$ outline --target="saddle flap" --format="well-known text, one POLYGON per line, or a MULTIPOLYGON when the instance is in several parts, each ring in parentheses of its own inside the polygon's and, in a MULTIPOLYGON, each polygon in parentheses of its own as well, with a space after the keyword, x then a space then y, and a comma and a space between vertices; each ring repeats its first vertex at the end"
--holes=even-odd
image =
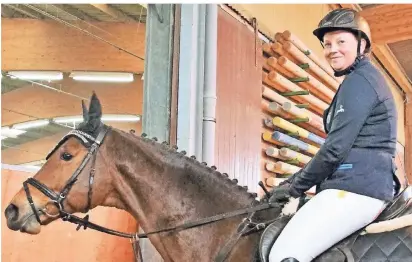
POLYGON ((411 205, 412 201, 412 186, 409 186, 403 190, 400 194, 396 196, 394 200, 387 205, 387 206, 377 218, 374 222, 378 222, 392 219, 399 216, 403 214, 406 209, 411 205))
POLYGON ((272 247, 274 243, 291 217, 289 216, 285 216, 269 225, 264 231, 261 236, 259 244, 259 251, 261 262, 269 262, 269 254, 272 247))

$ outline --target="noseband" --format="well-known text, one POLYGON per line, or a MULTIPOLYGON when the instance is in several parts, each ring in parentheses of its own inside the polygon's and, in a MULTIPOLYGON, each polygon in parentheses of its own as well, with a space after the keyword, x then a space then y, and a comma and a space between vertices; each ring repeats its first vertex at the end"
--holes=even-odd
POLYGON ((27 199, 36 218, 40 225, 44 225, 43 224, 40 218, 39 211, 51 218, 59 217, 66 221, 71 215, 65 211, 63 202, 74 184, 77 181, 78 177, 93 156, 91 171, 89 175, 89 188, 87 198, 87 206, 85 212, 86 213, 91 209, 92 189, 94 180, 95 164, 97 152, 109 129, 107 126, 103 125, 100 128, 100 132, 96 138, 86 133, 79 130, 74 130, 68 133, 48 155, 46 158, 47 159, 70 137, 76 137, 80 139, 84 145, 88 148, 88 152, 79 166, 66 183, 62 190, 58 194, 39 181, 33 178, 30 178, 23 182, 23 187, 25 191, 27 199), (51 199, 45 206, 43 209, 37 209, 34 203, 29 189, 28 184, 32 185, 45 195, 51 199), (48 205, 53 205, 58 208, 59 214, 50 214, 47 210, 48 205))

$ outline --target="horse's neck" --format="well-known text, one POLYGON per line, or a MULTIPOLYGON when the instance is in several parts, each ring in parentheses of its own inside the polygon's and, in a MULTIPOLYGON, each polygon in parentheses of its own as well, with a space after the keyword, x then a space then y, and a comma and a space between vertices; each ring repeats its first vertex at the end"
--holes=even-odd
MULTIPOLYGON (((143 230, 147 232, 178 225, 190 220, 190 221, 249 206, 254 199, 246 191, 210 168, 205 167, 193 160, 161 148, 158 145, 135 138, 127 144, 119 147, 117 153, 116 167, 120 174, 116 187, 123 201, 126 208, 138 221, 143 230)), ((201 230, 213 230, 210 226, 196 229, 200 233, 208 233, 201 230)), ((228 234, 237 229, 234 225, 228 230, 228 234)), ((230 223, 238 223, 236 219, 230 223)), ((224 226, 229 226, 225 221, 224 226)))

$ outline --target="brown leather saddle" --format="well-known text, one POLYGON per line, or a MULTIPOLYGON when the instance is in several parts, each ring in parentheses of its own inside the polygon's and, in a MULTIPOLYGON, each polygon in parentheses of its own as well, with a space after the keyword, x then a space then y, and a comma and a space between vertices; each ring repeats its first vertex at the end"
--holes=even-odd
MULTIPOLYGON (((331 248, 314 260, 318 262, 356 262, 360 261, 364 262, 391 261, 401 262, 412 261, 412 231, 407 228, 403 228, 394 231, 376 234, 359 235, 363 229, 354 233, 331 248)), ((398 194, 387 206, 375 220, 374 222, 384 221, 399 217, 412 213, 412 186, 409 186, 398 194)), ((259 244, 259 255, 261 262, 269 262, 269 255, 271 248, 291 217, 285 217, 269 225, 262 234, 259 244)))

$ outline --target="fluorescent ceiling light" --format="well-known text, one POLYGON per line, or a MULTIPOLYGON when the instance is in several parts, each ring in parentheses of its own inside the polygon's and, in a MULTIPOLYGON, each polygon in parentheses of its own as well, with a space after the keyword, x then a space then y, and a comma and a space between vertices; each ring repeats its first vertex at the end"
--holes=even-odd
POLYGON ((27 169, 27 171, 34 171, 36 172, 40 170, 41 168, 41 166, 29 165, 24 164, 23 166, 22 164, 23 167, 27 169))
POLYGON ((83 116, 66 116, 64 117, 57 117, 53 119, 54 122, 59 123, 71 123, 76 122, 74 123, 83 122, 84 119, 83 116))
POLYGON ((106 114, 102 116, 101 120, 104 121, 108 121, 125 122, 135 122, 140 121, 140 116, 138 115, 122 115, 110 114, 106 114))
MULTIPOLYGON (((140 115, 124 114, 103 114, 101 118, 102 121, 123 122, 137 122, 141 119, 140 115)), ((77 115, 79 116, 71 116, 57 117, 52 119, 52 121, 60 124, 64 124, 67 123, 67 124, 75 122, 75 123, 79 123, 83 121, 83 116, 77 115)))
POLYGON ((26 132, 27 131, 22 130, 18 130, 7 126, 5 127, 1 127, 1 135, 3 140, 3 137, 10 138, 16 138, 17 136, 22 134, 26 132))
POLYGON ((114 72, 72 72, 70 75, 73 79, 79 81, 100 82, 133 82, 134 78, 132 73, 114 72))
POLYGON ((9 71, 8 74, 11 78, 16 78, 30 80, 62 80, 63 78, 63 74, 62 72, 54 71, 9 71))
POLYGON ((43 159, 44 160, 39 160, 28 162, 20 165, 29 166, 41 166, 47 161, 43 159))
POLYGON ((49 120, 45 120, 45 119, 43 120, 37 120, 24 122, 22 123, 14 124, 12 127, 16 129, 27 129, 37 127, 44 126, 49 124, 49 120))

